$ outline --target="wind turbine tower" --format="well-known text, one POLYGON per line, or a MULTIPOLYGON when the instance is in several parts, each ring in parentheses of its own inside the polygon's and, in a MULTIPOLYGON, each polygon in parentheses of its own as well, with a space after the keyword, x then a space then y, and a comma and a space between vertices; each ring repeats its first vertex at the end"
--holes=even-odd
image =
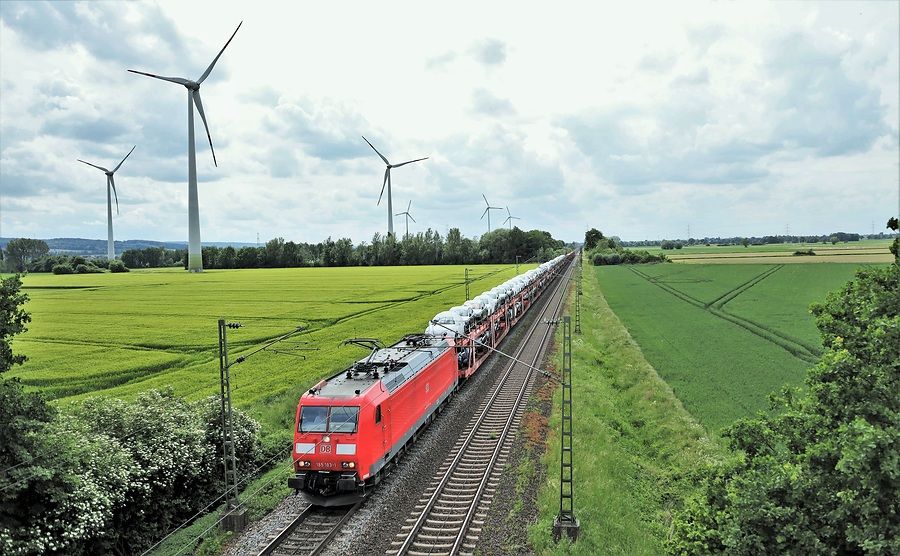
POLYGON ((108 228, 108 245, 107 254, 108 260, 115 260, 115 255, 112 217, 112 196, 115 196, 116 206, 116 213, 119 214, 119 209, 116 190, 114 180, 114 174, 135 149, 135 145, 116 167, 111 171, 107 169, 93 164, 80 159, 78 161, 103 171, 107 177, 107 206, 108 228))
POLYGON ((399 213, 395 214, 395 216, 399 216, 404 215, 406 219, 406 233, 404 237, 408 237, 408 223, 411 219, 415 224, 416 222, 409 212, 411 205, 411 200, 410 200, 406 211, 399 213))
POLYGON ((205 128, 208 138, 214 163, 217 167, 217 163, 208 126, 199 92, 200 86, 210 74, 218 60, 241 26, 241 22, 227 42, 202 75, 195 81, 177 77, 166 77, 154 74, 129 69, 128 71, 134 73, 182 85, 187 89, 188 105, 188 215, 189 219, 188 240, 188 271, 193 272, 202 272, 202 248, 201 244, 199 214, 194 128, 194 108, 195 104, 205 128))
POLYGON ((490 219, 490 210, 502 210, 502 207, 495 207, 490 205, 484 194, 483 193, 483 198, 486 204, 486 208, 482 214, 481 219, 484 219, 485 215, 487 215, 488 232, 489 234, 491 230, 490 219))
POLYGON ((429 159, 427 157, 411 160, 397 164, 391 164, 385 156, 380 153, 363 135, 362 138, 376 153, 385 163, 386 167, 382 189, 377 203, 379 206, 386 187, 387 189, 388 231, 389 236, 394 234, 393 227, 392 198, 391 185, 391 169, 403 166, 411 163, 429 159))

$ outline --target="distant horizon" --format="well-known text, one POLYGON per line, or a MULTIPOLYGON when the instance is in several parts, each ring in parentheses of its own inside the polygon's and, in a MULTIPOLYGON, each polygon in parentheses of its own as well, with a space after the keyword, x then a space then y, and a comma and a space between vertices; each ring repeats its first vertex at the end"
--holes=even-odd
MULTIPOLYGON (((615 233, 609 233, 597 227, 607 237, 617 237, 622 241, 629 242, 700 239, 709 238, 736 238, 741 237, 754 238, 787 236, 796 237, 825 236, 836 233, 858 234, 861 238, 871 235, 877 235, 881 234, 887 237, 894 237, 898 234, 886 228, 883 230, 875 229, 874 234, 871 230, 863 232, 837 229, 818 233, 801 233, 789 232, 769 233, 754 235, 726 235, 720 234, 681 236, 671 236, 656 238, 627 238, 615 233)), ((0 236, 0 241, 4 244, 12 239, 28 237, 45 241, 52 240, 76 240, 107 243, 105 238, 96 238, 72 236, 41 237, 23 236, 0 236)), ((145 238, 131 238, 127 239, 116 239, 114 243, 139 242, 187 245, 187 240, 161 240, 145 238)), ((332 235, 314 241, 300 240, 278 236, 266 238, 260 237, 258 244, 261 248, 270 240, 280 237, 286 241, 311 244, 321 243, 329 237, 333 240, 348 236, 336 236, 332 235)), ((257 241, 239 241, 212 239, 202 241, 203 245, 224 244, 247 246, 257 246, 257 241)), ((579 238, 574 240, 565 238, 553 237, 566 243, 581 243, 584 239, 583 235, 579 238)), ((350 238, 356 244, 369 239, 357 240, 350 238)), ((464 236, 471 238, 478 238, 482 235, 464 236)), ((397 233, 398 238, 402 239, 402 233, 397 233)), ((446 234, 442 232, 441 237, 446 239, 446 234)))

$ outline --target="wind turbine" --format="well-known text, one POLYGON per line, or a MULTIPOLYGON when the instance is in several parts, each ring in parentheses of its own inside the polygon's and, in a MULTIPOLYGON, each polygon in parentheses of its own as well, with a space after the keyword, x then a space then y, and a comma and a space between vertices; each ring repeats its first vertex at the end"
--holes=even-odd
POLYGON ((404 212, 398 213, 394 215, 396 216, 405 215, 406 219, 406 233, 404 237, 408 237, 408 223, 410 219, 415 223, 417 223, 416 222, 409 212, 411 205, 411 200, 410 200, 406 211, 404 212))
POLYGON ((119 214, 119 210, 116 190, 114 180, 114 174, 135 149, 136 144, 131 150, 113 170, 109 170, 103 167, 95 165, 80 159, 78 161, 103 171, 107 177, 107 205, 108 227, 108 245, 107 252, 108 260, 115 260, 115 255, 112 218, 112 196, 115 196, 116 206, 116 213, 119 214))
POLYGON ((510 229, 512 229, 512 220, 517 219, 521 219, 520 217, 512 216, 510 212, 508 206, 506 206, 506 211, 507 209, 508 216, 506 220, 504 220, 504 224, 508 222, 510 223, 510 229))
POLYGON ((386 165, 383 184, 381 192, 379 196, 378 204, 380 205, 380 201, 384 193, 385 187, 387 187, 388 196, 387 197, 388 223, 388 234, 393 236, 393 220, 392 205, 391 182, 391 169, 403 166, 404 165, 428 159, 428 157, 421 158, 400 163, 401 164, 391 164, 386 157, 379 152, 363 135, 362 137, 364 140, 376 153, 383 160, 386 165))
POLYGON ((487 214, 488 234, 491 230, 490 221, 490 210, 502 210, 502 207, 494 207, 490 205, 484 194, 483 195, 486 204, 486 208, 481 217, 482 220, 487 214))
POLYGON ((208 138, 214 163, 217 167, 216 159, 199 91, 200 86, 210 74, 218 60, 241 26, 241 22, 225 45, 197 81, 176 77, 166 77, 129 69, 128 71, 134 73, 182 85, 187 89, 188 95, 188 213, 189 221, 188 270, 192 272, 202 272, 202 251, 200 235, 199 208, 198 196, 194 131, 194 107, 195 103, 204 125, 208 138))

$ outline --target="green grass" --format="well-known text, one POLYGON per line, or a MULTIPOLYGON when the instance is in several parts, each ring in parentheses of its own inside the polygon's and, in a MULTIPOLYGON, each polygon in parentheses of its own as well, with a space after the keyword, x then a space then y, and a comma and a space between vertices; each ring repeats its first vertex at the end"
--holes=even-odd
MULTIPOLYGON (((300 393, 321 378, 363 354, 356 347, 339 345, 344 339, 356 336, 378 337, 388 344, 406 333, 421 331, 433 314, 464 301, 463 266, 424 266, 418 267, 323 268, 244 270, 212 270, 195 276, 176 269, 136 271, 125 274, 70 275, 31 274, 24 277, 22 286, 31 299, 26 307, 33 319, 26 334, 16 341, 16 349, 29 357, 27 364, 8 373, 61 404, 93 395, 128 397, 150 388, 172 387, 176 393, 194 399, 218 393, 217 318, 243 322, 244 328, 228 331, 232 359, 297 326, 309 326, 309 333, 280 345, 281 354, 263 352, 232 368, 234 403, 261 418, 265 427, 278 429, 293 420, 293 408, 300 393)), ((473 296, 515 275, 514 265, 474 266, 473 296)))
POLYGON ((800 385, 806 369, 816 361, 821 352, 821 346, 808 305, 849 280, 858 266, 843 264, 814 265, 659 265, 635 267, 601 267, 596 270, 603 292, 611 307, 623 321, 649 361, 687 407, 710 431, 715 432, 739 418, 767 408, 767 395, 786 384, 800 385))
MULTIPOLYGON (((547 477, 538 494, 539 520, 529 528, 529 539, 537 554, 660 554, 671 522, 671 513, 691 488, 683 476, 719 455, 721 449, 708 438, 703 428, 684 408, 671 390, 644 358, 638 346, 606 302, 596 276, 600 269, 585 266, 584 271, 584 294, 582 298, 582 334, 573 336, 573 399, 574 421, 573 445, 575 512, 581 523, 580 537, 576 543, 553 544, 550 532, 559 507, 559 414, 560 390, 556 391, 545 458, 547 477)), ((558 366, 560 354, 558 347, 555 360, 558 366)), ((557 333, 556 346, 562 341, 557 333)))

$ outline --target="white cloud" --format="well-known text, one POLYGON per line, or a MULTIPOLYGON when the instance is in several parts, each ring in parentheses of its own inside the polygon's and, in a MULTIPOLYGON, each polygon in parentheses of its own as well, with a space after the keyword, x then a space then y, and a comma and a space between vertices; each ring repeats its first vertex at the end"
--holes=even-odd
POLYGON ((213 166, 200 121, 196 119, 203 238, 252 242, 257 235, 307 241, 348 235, 358 241, 384 230, 387 208, 376 204, 384 167, 359 136, 364 134, 394 160, 432 156, 394 173, 394 212, 412 198, 417 230, 460 226, 466 236, 483 232, 481 193, 522 217, 522 226, 544 228, 566 239, 578 239, 587 224, 626 238, 677 236, 689 224, 696 235, 766 234, 781 231, 788 221, 796 232, 864 231, 896 204, 900 77, 898 13, 888 4, 655 4, 648 19, 646 6, 568 2, 551 11, 522 4, 511 18, 507 6, 472 3, 430 15, 412 1, 391 7, 355 4, 353 18, 342 5, 265 5, 248 12, 245 5, 215 3, 0 3, 0 223, 3 235, 104 237, 103 177, 74 159, 113 164, 135 143, 138 147, 117 176, 122 213, 116 220, 116 237, 179 241, 186 235, 186 105, 184 88, 124 72, 127 68, 197 78, 241 19, 246 21, 201 91, 220 167, 213 166))

